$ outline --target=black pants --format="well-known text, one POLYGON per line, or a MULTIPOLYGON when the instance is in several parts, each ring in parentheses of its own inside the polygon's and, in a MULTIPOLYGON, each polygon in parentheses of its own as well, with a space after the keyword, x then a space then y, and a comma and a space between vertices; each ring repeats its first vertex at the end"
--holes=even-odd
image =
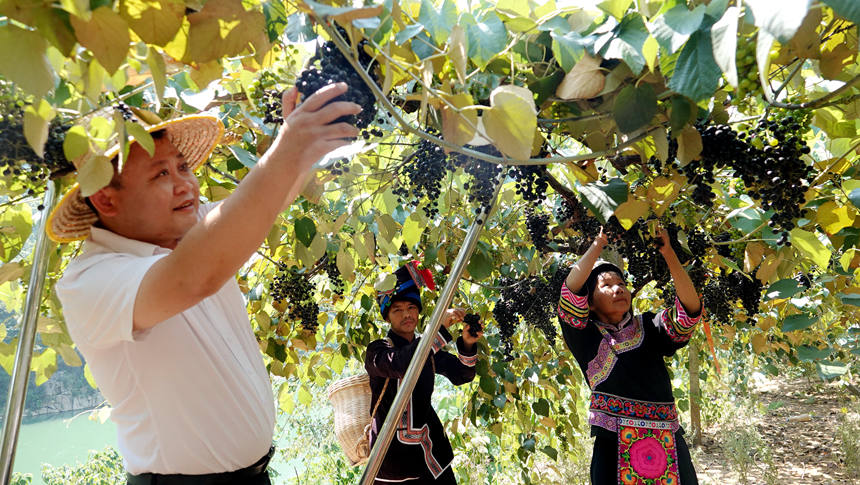
MULTIPOLYGON (((395 482, 397 483, 401 483, 405 485, 455 485, 457 484, 455 476, 451 467, 450 466, 435 480, 430 476, 429 476, 403 482, 395 482)), ((386 482, 378 480, 374 480, 374 485, 392 485, 392 482, 386 482)))
POLYGON ((274 453, 274 447, 272 447, 267 454, 255 463, 245 468, 230 472, 200 475, 164 474, 147 473, 136 475, 127 474, 127 485, 258 485, 271 485, 268 470, 268 464, 274 453))
MULTIPOLYGON (((590 473, 592 485, 618 485, 618 439, 616 434, 601 433, 595 437, 590 473)), ((680 485, 698 485, 697 475, 693 466, 689 450, 680 430, 674 434, 678 461, 680 485)))

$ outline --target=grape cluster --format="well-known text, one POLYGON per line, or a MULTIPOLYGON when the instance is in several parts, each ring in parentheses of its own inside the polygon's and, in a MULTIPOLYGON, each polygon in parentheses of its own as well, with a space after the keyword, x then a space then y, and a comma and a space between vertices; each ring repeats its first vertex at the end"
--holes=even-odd
MULTIPOLYGON (((471 177, 464 188, 468 192, 467 199, 469 203, 475 206, 474 212, 479 218, 484 217, 489 213, 493 200, 496 182, 503 169, 500 165, 488 162, 461 154, 457 154, 453 159, 454 165, 463 169, 471 177)), ((467 147, 488 155, 501 156, 500 152, 491 145, 475 147, 467 147)))
POLYGON ((327 254, 325 257, 324 269, 329 279, 330 286, 333 292, 338 295, 344 295, 345 283, 341 275, 341 273, 336 263, 336 257, 331 254, 327 254))
POLYGON ((509 167, 508 175, 516 181, 516 194, 521 196, 526 202, 541 203, 546 197, 546 191, 548 187, 548 183, 547 169, 545 165, 522 165, 509 167))
POLYGON ((427 201, 422 207, 425 215, 432 218, 438 214, 438 199, 441 194, 442 182, 451 166, 450 158, 441 147, 430 141, 422 139, 417 146, 414 152, 407 157, 404 164, 399 167, 397 172, 399 183, 393 190, 400 204, 407 203, 414 207, 418 206, 423 199, 427 201))
POLYGON ((542 332, 550 343, 554 343, 557 336, 556 321, 558 299, 561 286, 569 271, 569 267, 560 267, 547 278, 540 275, 530 276, 518 281, 506 278, 501 281, 502 290, 493 310, 493 315, 498 325, 503 346, 502 351, 508 359, 513 358, 513 347, 512 338, 518 327, 521 320, 527 324, 536 328, 542 332))
POLYGON ((278 271, 270 285, 270 292, 273 300, 279 303, 285 300, 289 303, 286 313, 287 317, 293 320, 299 320, 303 328, 311 332, 315 332, 318 324, 319 307, 315 300, 314 289, 307 276, 301 273, 294 267, 288 268, 285 264, 278 263, 278 271))
POLYGON ((75 170, 74 165, 66 159, 63 149, 63 143, 68 126, 57 120, 50 124, 48 137, 44 147, 43 157, 38 157, 25 138, 23 127, 24 101, 12 84, 0 81, 0 132, 0 172, 4 177, 17 179, 30 185, 39 184, 48 179, 62 176, 75 170))
POLYGON ((119 111, 124 121, 131 121, 136 119, 134 114, 127 104, 123 102, 117 102, 114 106, 115 110, 119 111))
MULTIPOLYGON (((334 101, 350 101, 362 106, 362 111, 356 115, 349 115, 339 118, 334 122, 346 122, 354 125, 358 128, 366 128, 374 120, 376 113, 376 100, 371 90, 332 41, 327 41, 319 46, 311 61, 320 63, 302 71, 296 84, 298 91, 306 98, 325 86, 339 82, 345 82, 348 86, 348 91, 334 99, 334 101)), ((367 40, 361 40, 357 46, 359 65, 369 73, 374 82, 378 84, 378 78, 373 68, 374 60, 365 50, 367 40)), ((348 38, 343 30, 339 29, 342 36, 348 38)))
POLYGON ((756 277, 735 271, 727 274, 723 273, 716 277, 712 277, 703 288, 703 303, 708 314, 713 322, 727 325, 733 321, 735 306, 739 301, 749 319, 753 318, 759 311, 763 285, 756 277))
POLYGON ((549 215, 537 212, 532 207, 528 207, 525 212, 526 214, 526 227, 533 243, 537 249, 543 252, 548 250, 548 237, 549 231, 548 229, 549 215))
POLYGON ((788 231, 795 227, 795 221, 802 216, 806 191, 814 174, 813 168, 802 158, 811 151, 801 137, 809 125, 809 112, 800 112, 796 114, 774 114, 769 119, 760 121, 752 131, 739 133, 724 125, 699 126, 703 147, 700 160, 693 161, 682 169, 693 189, 692 198, 695 203, 709 206, 715 197, 710 185, 715 181, 715 173, 724 168, 731 169, 743 182, 750 196, 760 201, 763 209, 773 210, 774 214, 769 223, 772 228, 783 231, 777 244, 785 244, 788 240, 788 231))
POLYGON ((738 85, 735 101, 739 102, 751 95, 762 94, 756 59, 756 40, 754 35, 743 42, 738 42, 737 61, 738 85))
POLYGON ((468 331, 472 337, 477 338, 479 332, 483 330, 482 324, 480 322, 480 317, 476 314, 468 313, 464 316, 463 320, 468 326, 468 331))

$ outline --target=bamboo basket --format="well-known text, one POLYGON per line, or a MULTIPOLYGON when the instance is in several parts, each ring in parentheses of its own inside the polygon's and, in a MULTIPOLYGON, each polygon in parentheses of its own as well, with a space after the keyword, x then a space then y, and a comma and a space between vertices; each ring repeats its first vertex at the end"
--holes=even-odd
POLYGON ((371 404, 371 391, 369 383, 369 376, 365 373, 341 379, 332 384, 328 389, 328 397, 334 408, 334 420, 335 434, 341 446, 352 465, 364 463, 368 458, 370 451, 368 431, 371 420, 370 412, 371 404))

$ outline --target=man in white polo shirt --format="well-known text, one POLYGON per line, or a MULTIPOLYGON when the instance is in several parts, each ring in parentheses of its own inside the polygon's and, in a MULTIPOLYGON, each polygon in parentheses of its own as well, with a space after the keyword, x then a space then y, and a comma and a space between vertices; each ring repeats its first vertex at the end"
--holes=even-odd
POLYGON ((153 157, 138 144, 132 144, 127 160, 109 185, 85 199, 76 185, 50 215, 48 233, 58 243, 84 239, 81 254, 69 264, 56 288, 72 338, 88 362, 97 384, 112 406, 111 419, 116 423, 129 484, 270 484, 266 465, 271 456, 275 413, 271 386, 234 274, 261 245, 277 215, 296 198, 317 160, 357 135, 357 129, 345 123, 332 123, 341 116, 358 113, 359 106, 348 102, 327 102, 346 91, 344 83, 325 87, 296 107, 295 89, 283 96, 285 122, 271 147, 231 195, 219 204, 199 205, 199 186, 193 171, 206 160, 224 131, 217 117, 188 116, 147 128, 156 143, 153 157))

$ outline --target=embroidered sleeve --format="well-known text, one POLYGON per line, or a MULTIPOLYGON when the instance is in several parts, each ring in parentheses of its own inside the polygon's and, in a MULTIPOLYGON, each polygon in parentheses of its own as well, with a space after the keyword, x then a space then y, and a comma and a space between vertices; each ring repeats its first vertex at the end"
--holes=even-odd
POLYGON ((676 296, 674 306, 668 309, 664 309, 659 315, 658 320, 672 341, 679 343, 685 343, 689 341, 695 328, 701 317, 701 312, 694 316, 689 315, 677 297, 676 296))
POLYGON ((459 362, 468 367, 474 367, 476 364, 478 359, 477 352, 477 346, 475 343, 469 351, 465 350, 465 343, 462 337, 458 337, 457 341, 456 341, 458 353, 459 362))
POLYGON ((439 330, 434 339, 434 341, 431 347, 434 354, 442 350, 453 338, 448 330, 443 325, 439 330))
POLYGON ((476 364, 478 360, 477 349, 477 345, 473 346, 471 352, 465 350, 465 346, 462 337, 458 337, 457 344, 458 354, 455 358, 453 354, 446 351, 440 351, 432 356, 435 361, 436 372, 446 377, 455 385, 461 385, 472 381, 476 374, 476 364))
POLYGON ((588 300, 586 295, 577 295, 568 288, 566 282, 562 285, 558 311, 560 320, 574 328, 579 329, 584 328, 588 322, 589 313, 588 300))

